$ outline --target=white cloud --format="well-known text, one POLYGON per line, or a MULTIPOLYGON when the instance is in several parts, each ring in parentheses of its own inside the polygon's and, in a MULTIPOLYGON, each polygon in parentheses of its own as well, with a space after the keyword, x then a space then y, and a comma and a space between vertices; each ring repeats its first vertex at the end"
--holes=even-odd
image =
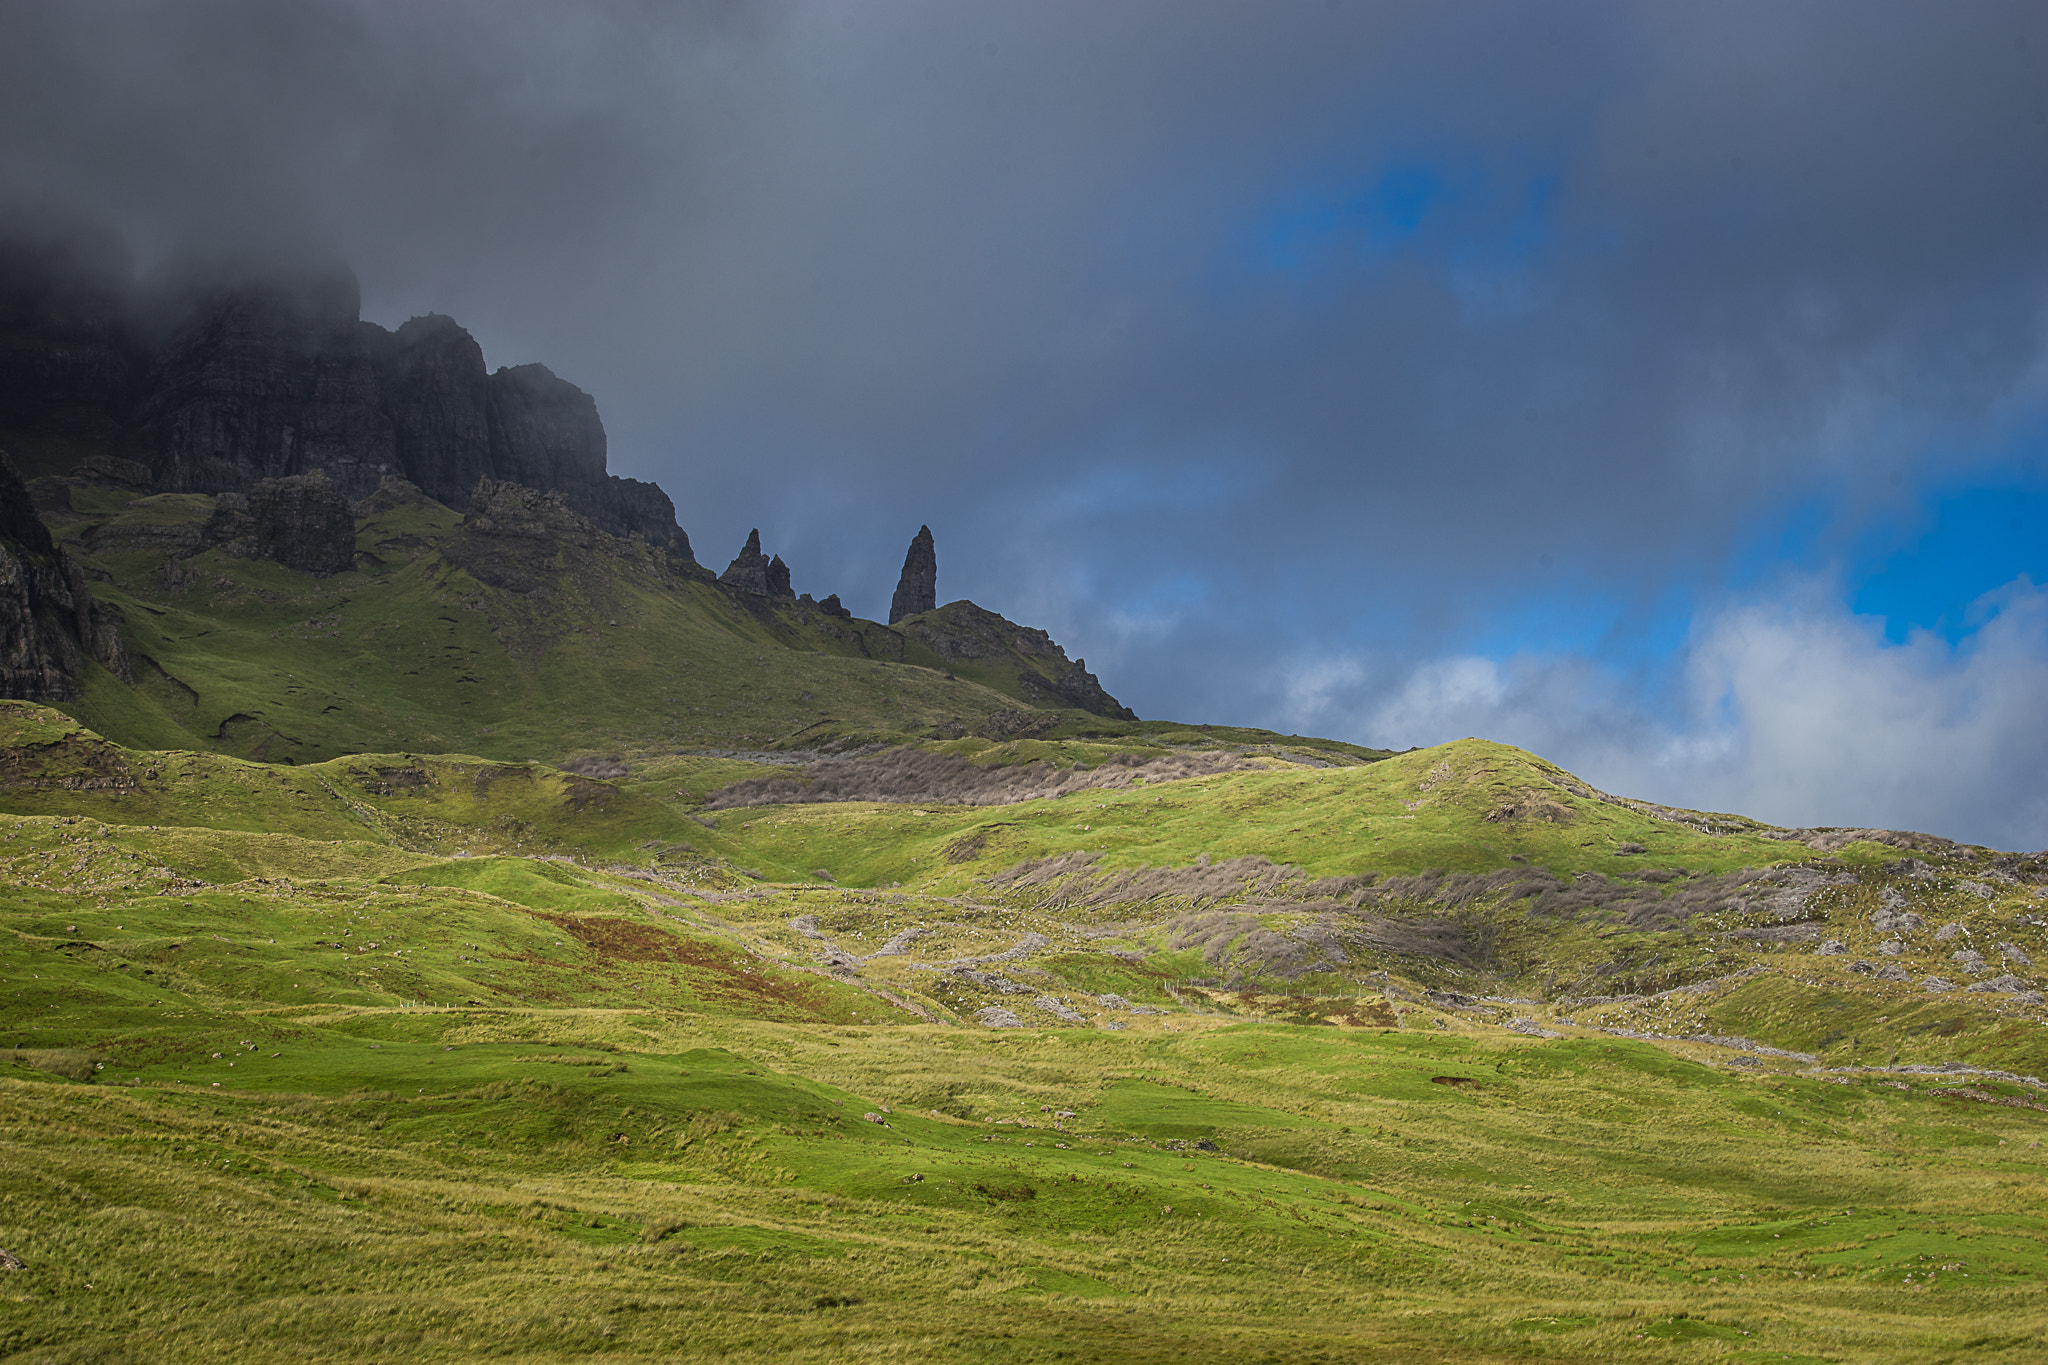
POLYGON ((1821 583, 1807 582, 1722 607, 1699 620, 1670 677, 1625 675, 1585 655, 1521 656, 1504 661, 1468 656, 1429 660, 1396 674, 1364 657, 1329 657, 1290 666, 1281 684, 1286 725, 1393 747, 1430 744, 1474 734, 1530 748, 1611 790, 1696 808, 1735 811, 1786 825, 1863 825, 1916 829, 2010 849, 2048 846, 2048 731, 2039 722, 2048 691, 2048 592, 2022 577, 1977 601, 1979 627, 1958 645, 1923 631, 1898 644, 1885 639, 1882 620, 1853 615, 1821 583))

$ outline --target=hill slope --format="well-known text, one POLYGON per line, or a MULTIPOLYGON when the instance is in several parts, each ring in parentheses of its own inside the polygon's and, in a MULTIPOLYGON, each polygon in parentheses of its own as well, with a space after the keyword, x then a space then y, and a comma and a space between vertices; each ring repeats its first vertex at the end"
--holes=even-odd
POLYGON ((971 666, 940 655, 919 634, 718 582, 693 563, 662 548, 604 533, 555 498, 511 485, 491 485, 465 516, 398 485, 358 505, 353 570, 326 576, 296 571, 209 539, 222 511, 218 499, 197 494, 148 494, 108 483, 77 491, 45 514, 105 608, 120 614, 134 685, 88 665, 73 712, 102 732, 141 745, 206 748, 274 762, 312 762, 346 752, 412 749, 551 759, 661 749, 843 745, 937 734, 1050 732, 1062 725, 1101 728, 1130 715, 1042 635, 960 602, 1001 635, 985 633, 971 666))
POLYGON ((1747 1360, 2030 1359, 2040 1335, 2048 1224, 2024 1210, 2043 1184, 2048 1088, 2005 1072, 2046 1070, 2038 1002, 1949 957, 2040 954, 2040 863, 1874 831, 1792 831, 1610 798, 1524 752, 1471 740, 1382 761, 1234 740, 1191 751, 1171 737, 940 742, 848 757, 876 787, 945 775, 956 797, 1015 783, 1064 792, 1000 804, 744 803, 781 783, 851 783, 845 773, 705 756, 652 757, 609 779, 460 755, 355 755, 294 766, 114 746, 48 707, 0 705, 0 976, 1 1246, 27 1265, 0 1284, 0 1340, 26 1359, 83 1351, 163 1360, 584 1359, 843 1358, 847 1340, 918 1359, 1148 1361, 1233 1355, 1438 1361, 1693 1359, 1703 1343, 1747 1360))

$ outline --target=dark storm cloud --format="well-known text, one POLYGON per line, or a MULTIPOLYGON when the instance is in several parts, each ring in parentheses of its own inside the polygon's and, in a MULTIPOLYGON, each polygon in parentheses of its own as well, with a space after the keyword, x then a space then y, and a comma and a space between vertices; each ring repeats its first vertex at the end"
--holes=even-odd
POLYGON ((927 520, 939 534, 943 596, 970 595, 1071 639, 1140 710, 1270 720, 1289 714, 1292 658, 1345 653, 1358 709, 1385 708, 1419 664, 1533 612, 1628 627, 1661 600, 1714 589, 1730 554, 1799 499, 1826 495, 1852 530, 1942 459, 1953 473, 2040 412, 2048 265, 2048 19, 2038 5, 1790 4, 540 4, 0 4, 0 182, 14 202, 115 223, 145 261, 193 249, 348 259, 379 321, 437 308, 472 326, 495 364, 540 359, 598 395, 620 470, 663 482, 706 559, 721 561, 757 523, 809 588, 879 611, 910 532, 927 520))

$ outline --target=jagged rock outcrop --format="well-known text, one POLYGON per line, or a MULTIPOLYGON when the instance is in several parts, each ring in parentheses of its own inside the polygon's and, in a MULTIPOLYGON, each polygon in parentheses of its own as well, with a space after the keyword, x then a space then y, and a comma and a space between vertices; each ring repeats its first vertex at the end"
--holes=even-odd
POLYGON ((323 575, 342 572, 352 567, 355 547, 355 525, 351 504, 324 471, 315 470, 308 474, 260 481, 248 496, 257 554, 299 571, 323 575))
POLYGON ((449 507, 464 511, 478 479, 486 477, 553 491, 607 532, 643 538, 689 560, 692 552, 667 495, 653 484, 608 474, 605 432, 591 396, 537 364, 486 372, 481 348, 455 321, 435 314, 413 319, 394 333, 360 319, 357 282, 345 269, 281 280, 235 280, 171 289, 146 310, 133 283, 105 264, 81 263, 59 248, 0 244, 0 437, 34 449, 36 473, 66 474, 87 455, 127 454, 148 467, 158 492, 250 493, 258 482, 324 469, 350 502, 367 497, 389 473, 403 476, 449 507))
POLYGON ((561 494, 488 478, 480 480, 468 500, 468 509, 457 534, 439 545, 444 556, 484 584, 523 594, 538 593, 556 573, 563 548, 588 550, 597 544, 599 529, 570 506, 561 494))
POLYGON ((852 620, 852 613, 842 603, 838 595, 834 593, 829 595, 817 604, 818 610, 825 614, 844 619, 852 620))
POLYGON ((758 528, 754 529, 740 552, 719 577, 721 582, 748 592, 793 601, 798 600, 793 590, 789 566, 778 556, 770 557, 762 552, 758 528))
POLYGON ((720 576, 720 581, 749 592, 765 595, 769 592, 768 570, 771 560, 762 552, 758 528, 752 530, 743 548, 720 576))
POLYGON ((185 553, 214 548, 231 557, 269 559, 296 570, 324 575, 346 571, 353 566, 355 550, 355 511, 323 470, 304 475, 262 480, 247 494, 232 491, 219 494, 201 532, 200 542, 185 553))
POLYGON ((126 656, 113 615, 94 599, 77 564, 56 545, 37 514, 27 488, 6 456, 0 453, 0 698, 64 701, 78 695, 80 675, 86 660, 96 660, 125 681, 130 676, 126 656))
POLYGON ((896 625, 908 617, 933 610, 936 605, 936 561, 934 541, 929 526, 922 526, 910 544, 890 609, 889 624, 896 625))
POLYGON ((1020 626, 967 600, 959 600, 900 623, 897 628, 919 640, 949 664, 963 665, 963 674, 1014 670, 1015 693, 1035 706, 1075 708, 1113 719, 1135 720, 1139 717, 1106 692, 1081 658, 1069 661, 1063 650, 1044 630, 1020 626))

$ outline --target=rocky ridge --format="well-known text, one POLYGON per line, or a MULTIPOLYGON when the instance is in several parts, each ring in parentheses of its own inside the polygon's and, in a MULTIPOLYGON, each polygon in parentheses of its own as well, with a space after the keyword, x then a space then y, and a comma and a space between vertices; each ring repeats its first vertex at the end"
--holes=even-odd
POLYGON ((996 669, 1013 676, 1015 693, 1033 705, 1054 708, 1076 708, 1114 719, 1137 720, 1136 714, 1109 695, 1082 659, 1069 660, 1063 649, 1043 630, 1019 625, 964 599, 894 623, 897 629, 918 640, 939 657, 968 676, 996 669))

